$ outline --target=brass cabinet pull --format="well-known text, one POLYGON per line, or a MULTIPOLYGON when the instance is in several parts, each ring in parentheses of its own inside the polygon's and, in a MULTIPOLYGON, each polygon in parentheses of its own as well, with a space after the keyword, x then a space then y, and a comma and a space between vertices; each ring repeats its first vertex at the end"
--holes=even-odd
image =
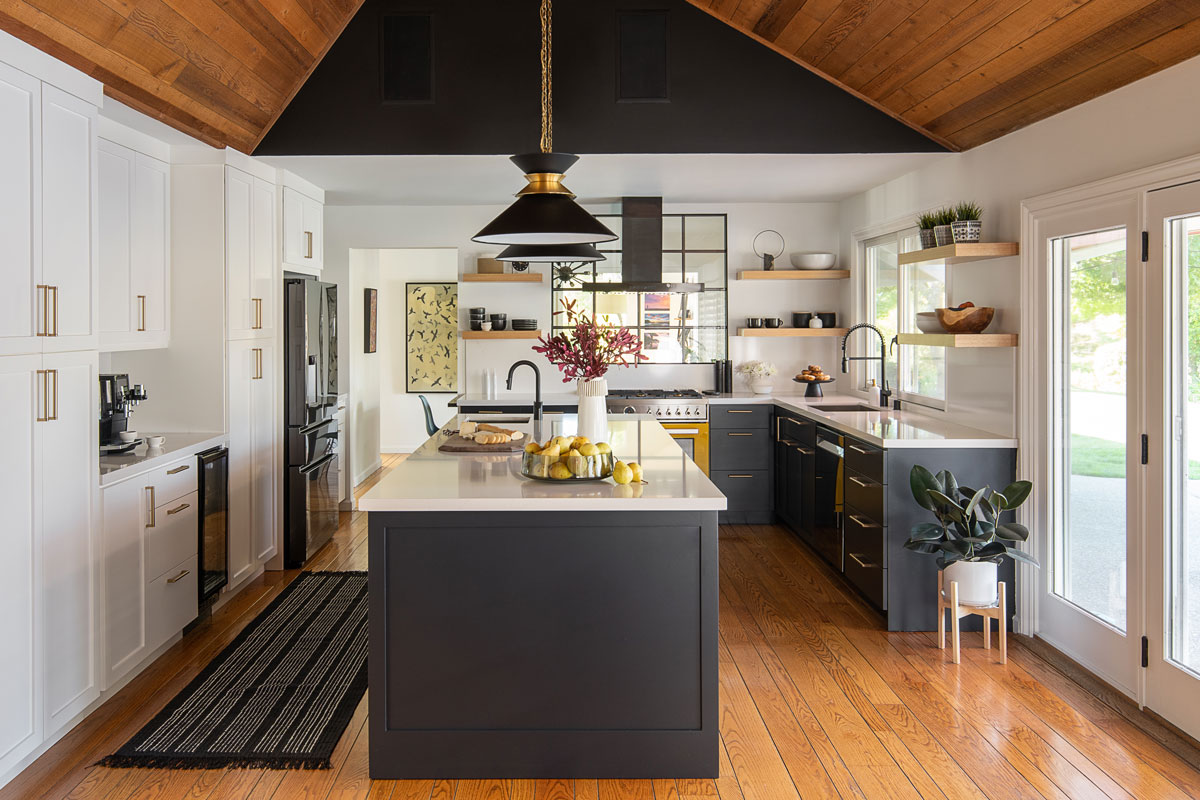
POLYGON ((872 455, 879 451, 864 449, 850 444, 849 449, 854 451, 863 455, 872 455))
POLYGON ((783 420, 783 417, 776 416, 775 421, 775 438, 777 442, 782 441, 780 433, 780 427, 783 420))
POLYGON ((306 253, 305 258, 309 259, 313 258, 313 232, 309 231, 304 231, 306 239, 306 253))
POLYGON ((800 446, 795 447, 802 455, 807 456, 811 456, 816 454, 814 449, 807 448, 800 446))
POLYGON ((882 526, 870 520, 862 517, 856 514, 849 514, 848 518, 855 522, 859 527, 868 529, 873 528, 879 528, 882 526))
POLYGON ((137 329, 140 333, 146 331, 146 295, 136 295, 139 305, 139 324, 137 329))
POLYGON ((728 474, 727 477, 730 478, 753 478, 754 476, 750 474, 728 474))
POLYGON ((847 553, 848 557, 857 563, 861 567, 865 569, 879 569, 880 565, 870 562, 865 562, 860 554, 854 553, 847 553))
POLYGON ((166 582, 168 584, 173 584, 181 580, 189 574, 190 574, 190 570, 184 569, 179 574, 172 578, 168 578, 166 582))
POLYGON ((149 501, 148 506, 150 510, 150 522, 144 527, 151 528, 156 527, 156 511, 155 488, 154 486, 146 486, 145 489, 149 494, 149 501))
POLYGON ((251 326, 251 329, 256 330, 262 329, 262 302, 261 298, 251 298, 254 308, 254 321, 251 326))
POLYGON ((726 409, 726 413, 733 414, 747 414, 754 413, 750 410, 744 410, 726 409))
POLYGON ((186 464, 166 471, 166 475, 173 475, 188 470, 191 466, 186 464))
POLYGON ((175 508, 171 509, 166 512, 169 515, 174 515, 181 512, 191 506, 187 503, 183 503, 175 508))
POLYGON ((864 480, 855 476, 848 476, 848 479, 863 488, 874 488, 879 486, 880 484, 864 480))
POLYGON ((40 384, 37 388, 40 390, 39 395, 36 399, 36 422, 42 422, 48 421, 48 416, 46 412, 48 407, 48 394, 47 371, 40 369, 36 371, 37 378, 40 384))
POLYGON ((47 378, 53 378, 53 389, 51 394, 53 411, 47 414, 47 421, 58 421, 58 391, 59 385, 57 369, 46 370, 47 378))
POLYGON ((263 379, 262 363, 262 348, 253 348, 252 351, 254 355, 254 374, 251 379, 263 379))
POLYGON ((49 297, 48 286, 43 284, 37 284, 36 289, 40 295, 41 303, 41 319, 40 324, 36 325, 36 336, 41 337, 48 336, 49 324, 49 297))
POLYGON ((52 306, 53 316, 53 332, 46 335, 56 337, 59 335, 58 313, 58 286, 52 285, 48 287, 49 291, 53 296, 52 306))
POLYGON ((753 433, 743 432, 731 432, 726 435, 731 436, 746 436, 746 437, 755 435, 753 433))

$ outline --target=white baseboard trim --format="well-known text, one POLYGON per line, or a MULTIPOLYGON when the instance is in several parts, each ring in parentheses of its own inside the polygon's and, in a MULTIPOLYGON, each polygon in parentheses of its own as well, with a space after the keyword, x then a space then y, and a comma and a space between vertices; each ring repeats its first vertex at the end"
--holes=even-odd
POLYGON ((353 484, 355 488, 377 471, 382 468, 382 462, 380 459, 376 459, 369 467, 362 472, 353 476, 353 484))
POLYGON ((420 447, 422 443, 415 444, 402 444, 381 446, 381 453, 386 454, 410 454, 420 447))

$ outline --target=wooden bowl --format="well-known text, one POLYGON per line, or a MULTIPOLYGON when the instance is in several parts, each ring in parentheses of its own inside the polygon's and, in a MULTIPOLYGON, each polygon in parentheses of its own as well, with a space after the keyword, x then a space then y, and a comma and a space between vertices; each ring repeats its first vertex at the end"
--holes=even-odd
POLYGON ((994 307, 971 307, 960 310, 945 308, 936 309, 937 320, 948 333, 982 333, 992 321, 995 311, 994 307))

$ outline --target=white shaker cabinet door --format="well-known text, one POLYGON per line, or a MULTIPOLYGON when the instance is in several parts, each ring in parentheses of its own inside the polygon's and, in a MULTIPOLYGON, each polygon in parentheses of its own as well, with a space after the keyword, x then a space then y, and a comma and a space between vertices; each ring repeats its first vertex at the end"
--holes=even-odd
POLYGON ((98 215, 99 237, 98 243, 100 314, 100 346, 105 348, 128 344, 137 325, 137 309, 131 290, 131 260, 133 213, 133 190, 135 153, 129 148, 101 139, 98 145, 98 215))
POLYGON ((282 277, 276 252, 276 214, 275 187, 266 181, 255 177, 252 198, 251 261, 250 290, 253 334, 259 338, 270 338, 274 336, 277 298, 282 294, 282 277))
POLYGON ((41 86, 39 80, 0 63, 0 240, 3 244, 5 290, 0 293, 0 355, 41 352, 41 339, 37 336, 42 324, 42 294, 39 268, 35 253, 36 166, 39 160, 41 123, 39 114, 41 86))
POLYGON ((278 553, 278 487, 277 478, 281 463, 277 455, 277 442, 279 431, 276 408, 275 349, 265 342, 259 342, 262 362, 261 376, 251 381, 253 424, 253 461, 252 468, 253 490, 253 549, 256 560, 264 563, 278 553))
POLYGON ((97 354, 90 351, 43 355, 43 369, 47 371, 49 421, 41 423, 41 586, 46 734, 51 736, 99 695, 96 590, 99 556, 93 524, 92 492, 98 480, 96 409, 98 405, 97 354))
POLYGON ((104 601, 103 628, 105 632, 103 667, 105 688, 111 687, 140 662, 147 652, 145 544, 146 507, 149 494, 145 480, 132 479, 101 489, 102 521, 102 547, 104 563, 104 601))
POLYGON ((247 338, 255 334, 256 310, 251 298, 253 248, 252 219, 254 200, 254 177, 228 166, 225 169, 225 184, 226 268, 228 335, 231 339, 247 338))
POLYGON ((228 539, 227 557, 229 574, 229 586, 233 587, 250 575, 253 569, 253 542, 252 528, 254 524, 253 503, 253 452, 254 444, 252 383, 257 382, 254 376, 258 374, 258 349, 254 340, 238 340, 228 342, 229 438, 229 478, 228 539))
POLYGON ((282 192, 282 221, 283 259, 284 263, 293 266, 304 266, 308 264, 305 229, 304 228, 305 198, 293 188, 283 187, 282 192))
POLYGON ((47 84, 42 87, 41 127, 41 238, 42 283, 48 287, 49 325, 48 335, 42 338, 42 352, 96 349, 97 345, 97 262, 95 255, 98 234, 96 222, 96 107, 47 84))
POLYGON ((170 230, 169 198, 170 194, 170 165, 137 152, 134 163, 133 176, 130 282, 134 316, 134 326, 143 347, 166 347, 169 329, 170 296, 169 292, 170 230))
POLYGON ((307 196, 303 196, 303 220, 304 224, 303 233, 306 259, 305 263, 319 271, 323 268, 323 216, 324 208, 323 204, 307 196))
POLYGON ((40 611, 37 577, 40 571, 40 552, 38 546, 39 512, 36 496, 37 455, 42 403, 41 359, 40 355, 0 357, 0 400, 10 423, 6 435, 6 456, 0 460, 0 503, 4 516, 4 556, 0 563, 0 639, 4 644, 4 655, 0 662, 0 775, 8 772, 14 764, 37 747, 42 740, 41 692, 40 611))

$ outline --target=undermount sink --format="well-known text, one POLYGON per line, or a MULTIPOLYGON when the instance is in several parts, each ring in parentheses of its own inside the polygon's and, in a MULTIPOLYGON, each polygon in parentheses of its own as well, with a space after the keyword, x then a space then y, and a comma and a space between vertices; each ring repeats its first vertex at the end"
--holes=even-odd
POLYGON ((813 405, 808 407, 814 411, 837 412, 883 412, 888 410, 885 408, 872 406, 867 404, 829 404, 825 405, 813 405))

